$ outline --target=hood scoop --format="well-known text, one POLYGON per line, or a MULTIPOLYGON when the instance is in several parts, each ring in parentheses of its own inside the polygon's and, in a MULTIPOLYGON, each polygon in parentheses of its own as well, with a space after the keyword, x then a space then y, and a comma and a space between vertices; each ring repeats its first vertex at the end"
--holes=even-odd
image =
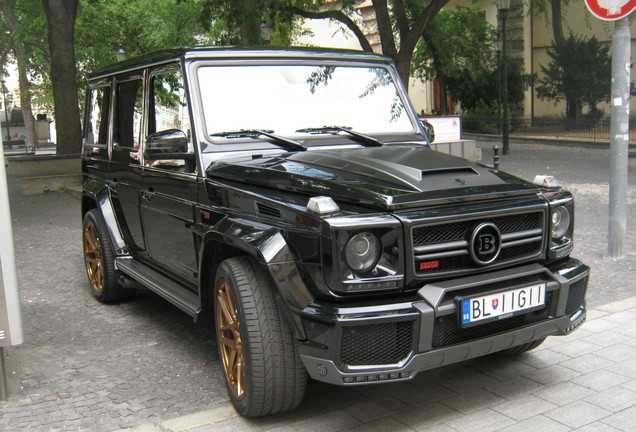
POLYGON ((451 167, 447 168, 437 168, 425 170, 422 171, 423 175, 426 177, 437 175, 450 175, 463 176, 480 175, 477 171, 471 167, 451 167))

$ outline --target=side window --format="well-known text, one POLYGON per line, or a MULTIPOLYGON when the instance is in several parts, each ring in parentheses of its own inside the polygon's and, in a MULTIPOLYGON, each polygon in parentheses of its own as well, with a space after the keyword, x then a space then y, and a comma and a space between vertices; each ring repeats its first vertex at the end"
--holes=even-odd
POLYGON ((111 94, 109 86, 90 89, 88 112, 88 120, 86 124, 85 136, 85 144, 93 146, 106 146, 108 141, 108 122, 110 106, 110 98, 111 94))
MULTIPOLYGON (((194 152, 192 133, 189 110, 182 74, 180 70, 175 68, 166 70, 158 71, 151 76, 148 124, 148 134, 173 130, 177 130, 182 132, 187 142, 187 150, 190 154, 194 152)), ((194 166, 184 160, 158 160, 154 161, 147 161, 147 164, 158 167, 188 172, 193 172, 194 166)))
POLYGON ((139 148, 139 143, 141 132, 143 96, 143 87, 141 79, 133 79, 131 80, 118 82, 116 90, 116 105, 114 127, 113 145, 117 144, 120 148, 131 149, 131 157, 139 148))

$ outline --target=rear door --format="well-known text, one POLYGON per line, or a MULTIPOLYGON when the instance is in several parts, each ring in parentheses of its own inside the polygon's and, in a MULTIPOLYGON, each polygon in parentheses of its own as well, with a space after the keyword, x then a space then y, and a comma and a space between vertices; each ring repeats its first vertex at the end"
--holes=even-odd
POLYGON ((133 249, 133 253, 146 250, 140 215, 140 206, 139 197, 141 186, 140 142, 142 131, 143 92, 143 74, 141 72, 116 77, 115 82, 113 132, 109 183, 115 211, 127 244, 133 249))

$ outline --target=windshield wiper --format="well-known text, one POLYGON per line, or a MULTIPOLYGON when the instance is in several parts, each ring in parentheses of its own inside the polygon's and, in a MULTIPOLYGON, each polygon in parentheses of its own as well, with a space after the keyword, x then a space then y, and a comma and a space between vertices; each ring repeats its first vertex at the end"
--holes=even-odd
POLYGON ((242 130, 218 132, 210 135, 215 137, 236 138, 245 138, 243 137, 257 138, 263 136, 270 138, 273 143, 290 150, 298 150, 303 151, 308 149, 305 146, 298 142, 272 133, 275 131, 270 130, 248 129, 240 129, 242 130))
POLYGON ((321 127, 318 127, 299 129, 295 132, 315 134, 323 134, 327 133, 336 134, 339 132, 344 132, 352 136, 357 141, 366 146, 382 146, 385 144, 383 142, 376 138, 363 134, 359 132, 353 131, 351 127, 341 126, 325 126, 321 127))

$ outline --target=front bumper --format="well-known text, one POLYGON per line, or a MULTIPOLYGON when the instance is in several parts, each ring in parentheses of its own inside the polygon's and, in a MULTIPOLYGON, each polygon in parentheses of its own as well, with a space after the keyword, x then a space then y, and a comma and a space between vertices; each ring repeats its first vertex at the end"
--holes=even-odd
POLYGON ((355 385, 406 380, 413 378, 418 372, 489 354, 554 335, 565 335, 576 329, 586 319, 585 297, 589 276, 589 268, 574 258, 550 267, 534 264, 474 276, 427 284, 418 290, 416 300, 402 303, 343 308, 322 304, 309 306, 300 314, 309 340, 299 345, 301 358, 310 376, 317 380, 338 385, 355 385), (544 309, 468 328, 462 328, 459 322, 455 299, 460 296, 482 293, 528 285, 534 283, 546 283, 546 305, 544 309))

